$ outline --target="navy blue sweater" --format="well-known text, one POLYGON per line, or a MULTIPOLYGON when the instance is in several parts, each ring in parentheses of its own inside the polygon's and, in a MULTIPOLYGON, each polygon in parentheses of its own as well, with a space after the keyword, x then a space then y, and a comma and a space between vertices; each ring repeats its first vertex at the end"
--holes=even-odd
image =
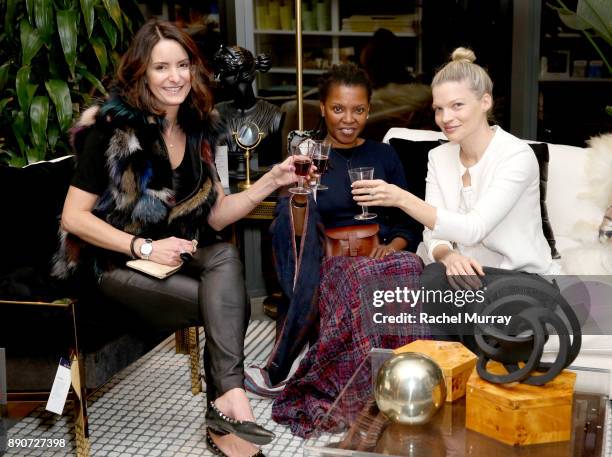
POLYGON ((326 228, 352 225, 378 223, 380 227, 379 234, 382 242, 386 244, 396 237, 402 237, 408 241, 408 250, 415 251, 422 231, 416 222, 402 211, 396 208, 368 207, 369 211, 378 214, 377 218, 366 221, 357 221, 352 217, 361 212, 361 207, 356 204, 351 195, 351 183, 348 174, 348 168, 365 167, 374 167, 374 179, 382 179, 406 190, 407 184, 403 167, 395 151, 390 145, 370 140, 366 140, 362 145, 353 148, 343 149, 332 149, 330 153, 328 171, 323 175, 321 181, 330 189, 317 192, 317 207, 323 223, 326 228))

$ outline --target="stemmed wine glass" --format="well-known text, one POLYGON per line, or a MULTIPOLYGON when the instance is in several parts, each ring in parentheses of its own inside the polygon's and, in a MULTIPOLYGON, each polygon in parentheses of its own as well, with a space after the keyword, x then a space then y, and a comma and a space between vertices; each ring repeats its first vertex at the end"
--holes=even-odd
POLYGON ((331 146, 331 143, 325 140, 317 140, 316 143, 317 146, 314 151, 312 158, 313 164, 317 169, 314 173, 316 180, 315 186, 317 190, 327 190, 328 186, 321 184, 321 177, 327 170, 329 154, 331 146))
MULTIPOLYGON (((352 168, 348 170, 349 175, 351 183, 361 180, 373 180, 374 168, 372 167, 359 167, 357 168, 352 168)), ((362 209, 362 213, 354 216, 354 219, 361 220, 366 220, 376 218, 377 214, 368 212, 367 206, 363 204, 362 209)))
POLYGON ((312 161, 312 154, 316 148, 316 144, 313 140, 307 139, 292 147, 291 148, 291 152, 294 158, 293 164, 295 168, 295 173, 298 177, 298 186, 288 189, 290 193, 304 195, 312 193, 312 190, 304 187, 304 179, 308 174, 312 161))

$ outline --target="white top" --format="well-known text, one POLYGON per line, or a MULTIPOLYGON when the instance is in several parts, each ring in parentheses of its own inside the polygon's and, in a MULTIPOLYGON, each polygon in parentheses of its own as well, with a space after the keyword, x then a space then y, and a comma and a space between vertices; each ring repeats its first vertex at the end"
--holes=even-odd
POLYGON ((428 173, 426 180, 426 201, 437 208, 437 219, 433 230, 425 229, 423 235, 429 257, 433 259, 433 249, 443 243, 464 255, 472 257, 485 266, 545 274, 559 273, 557 265, 552 262, 550 248, 543 234, 540 207, 539 182, 539 170, 537 160, 531 148, 524 142, 496 126, 494 135, 484 154, 477 164, 470 168, 471 186, 464 188, 461 177, 466 169, 461 164, 459 155, 460 147, 458 143, 447 143, 429 151, 428 173))

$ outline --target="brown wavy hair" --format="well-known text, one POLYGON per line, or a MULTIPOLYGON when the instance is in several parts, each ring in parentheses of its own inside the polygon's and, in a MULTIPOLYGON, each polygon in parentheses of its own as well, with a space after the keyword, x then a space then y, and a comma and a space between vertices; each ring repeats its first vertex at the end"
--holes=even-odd
POLYGON ((201 120, 206 120, 213 107, 213 99, 211 90, 209 85, 210 75, 205 67, 196 45, 192 38, 173 23, 152 19, 143 25, 135 35, 131 44, 121 59, 117 72, 114 88, 125 101, 136 108, 162 117, 166 113, 159 105, 158 101, 146 84, 146 72, 154 46, 163 39, 173 40, 180 44, 188 55, 190 63, 191 89, 183 105, 187 104, 187 108, 201 120))

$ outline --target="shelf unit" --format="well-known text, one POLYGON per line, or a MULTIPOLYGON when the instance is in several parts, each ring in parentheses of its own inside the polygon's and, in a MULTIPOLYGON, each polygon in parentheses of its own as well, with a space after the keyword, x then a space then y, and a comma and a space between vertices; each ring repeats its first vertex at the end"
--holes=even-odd
POLYGON ((540 71, 538 83, 538 140, 555 143, 582 146, 587 139, 602 132, 610 131, 612 127, 612 118, 605 113, 605 106, 612 102, 608 94, 612 94, 612 76, 602 64, 601 57, 584 35, 564 26, 554 10, 545 7, 543 1, 540 35, 540 71), (578 113, 578 117, 568 115, 568 113, 578 113))
MULTIPOLYGON (((289 28, 287 17, 284 18, 284 28, 256 27, 261 24, 261 19, 257 17, 258 9, 265 2, 273 1, 277 5, 290 5, 291 15, 290 21, 295 21, 294 0, 235 0, 237 32, 237 44, 257 53, 267 53, 272 59, 272 67, 267 74, 258 75, 255 89, 267 95, 281 94, 285 86, 287 94, 295 90, 295 30, 292 22, 289 28)), ((325 20, 329 27, 325 30, 302 30, 304 89, 316 85, 316 77, 325 72, 329 66, 349 59, 357 60, 360 50, 373 35, 377 27, 370 31, 351 31, 343 30, 343 20, 360 12, 355 13, 355 4, 349 5, 353 0, 312 0, 313 11, 317 3, 325 5, 325 20), (352 8, 351 12, 347 13, 347 5, 352 8)), ((396 31, 391 28, 395 35, 405 43, 405 49, 413 55, 412 67, 415 74, 422 71, 422 49, 419 31, 422 13, 419 1, 407 0, 401 3, 400 15, 414 15, 413 28, 396 31)), ((376 16, 368 16, 379 24, 386 20, 385 15, 398 16, 397 8, 390 13, 383 5, 382 10, 376 12, 376 16)))
POLYGON ((549 75, 545 76, 541 76, 538 81, 542 83, 551 82, 566 82, 589 83, 612 83, 612 78, 585 77, 559 76, 554 76, 549 75))

